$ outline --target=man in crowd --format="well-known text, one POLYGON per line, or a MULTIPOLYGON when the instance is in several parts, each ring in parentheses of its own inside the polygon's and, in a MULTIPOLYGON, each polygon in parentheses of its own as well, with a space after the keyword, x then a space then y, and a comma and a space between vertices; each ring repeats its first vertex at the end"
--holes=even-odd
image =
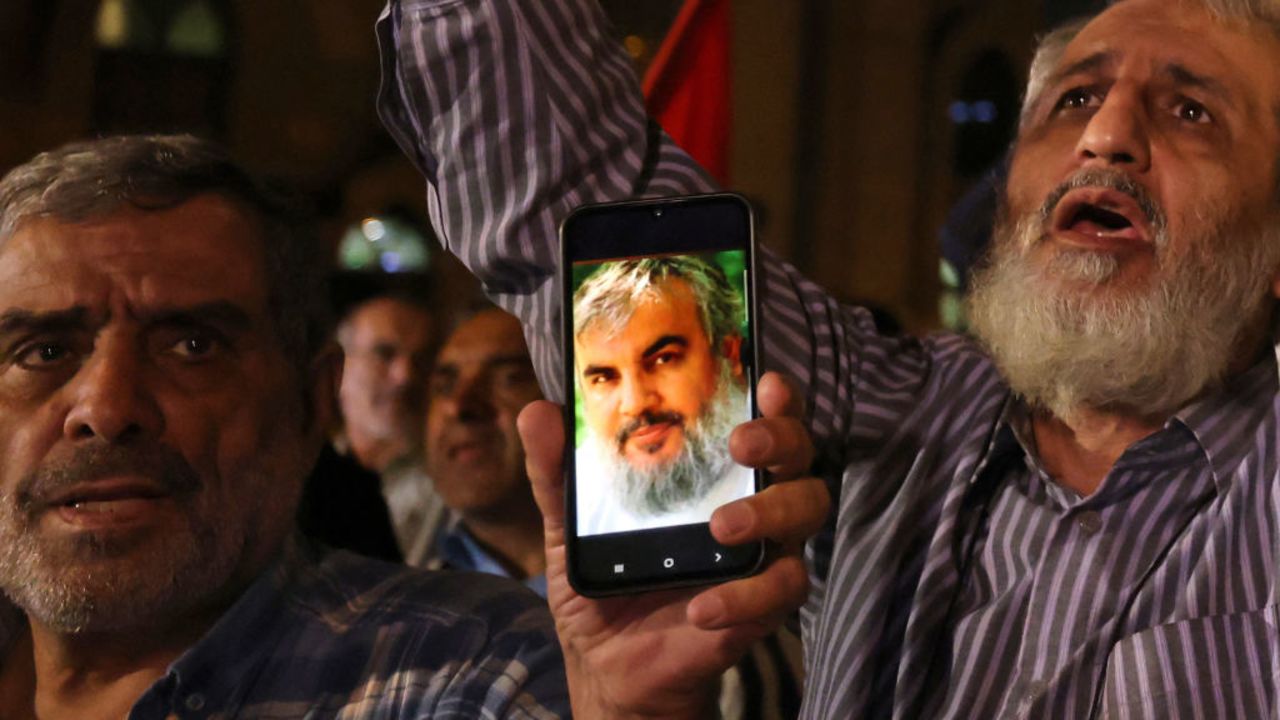
POLYGON ((741 357, 742 300, 715 263, 692 255, 608 262, 585 280, 574 293, 574 363, 587 431, 577 448, 578 530, 583 535, 634 530, 669 525, 707 522, 715 508, 754 491, 754 474, 730 459, 726 439, 735 425, 750 416, 741 357))
POLYGON ((324 440, 342 361, 328 327, 322 289, 325 267, 308 224, 284 201, 207 144, 188 137, 125 137, 75 144, 38 156, 0 180, 0 587, 10 601, 0 604, 0 718, 331 717, 554 717, 567 712, 562 661, 538 598, 498 579, 420 573, 346 554, 323 554, 299 541, 292 522, 302 483, 324 440))
POLYGON ((352 454, 368 469, 381 473, 398 463, 421 460, 421 433, 424 421, 423 394, 432 351, 433 317, 425 305, 406 296, 380 294, 355 304, 338 322, 337 337, 345 356, 344 373, 339 396, 343 419, 344 438, 352 454))
POLYGON ((428 467, 444 504, 457 515, 457 524, 441 539, 440 556, 447 567, 493 573, 518 579, 541 595, 546 596, 545 561, 541 520, 525 470, 525 457, 516 427, 516 416, 525 405, 542 398, 517 319, 496 308, 481 311, 463 321, 444 343, 429 379, 426 438, 428 467))
MULTIPOLYGON (((1280 7, 1271 0, 1120 0, 1096 17, 1047 37, 1033 65, 991 259, 972 281, 971 313, 979 340, 949 336, 920 340, 879 336, 865 311, 840 307, 784 264, 762 252, 765 363, 793 380, 820 471, 832 477, 838 510, 807 547, 812 586, 804 618, 807 717, 923 718, 1270 717, 1280 705, 1278 611, 1280 603, 1280 418, 1270 324, 1280 289, 1280 167, 1280 7)), ((651 127, 599 9, 586 2, 459 4, 448 14, 407 13, 393 0, 379 25, 389 67, 380 110, 390 130, 427 175, 440 233, 497 297, 522 316, 543 383, 558 398, 554 227, 582 202, 708 190, 712 186, 688 158, 651 127), (462 85, 477 62, 493 83, 462 85)), ((759 576, 703 591, 588 602, 563 582, 560 464, 564 439, 555 407, 538 403, 521 416, 530 472, 548 530, 548 584, 574 696, 671 717, 698 717, 714 676, 797 592, 789 557, 775 561, 759 576)), ((711 528, 721 542, 769 536, 791 541, 826 509, 811 482, 785 483, 716 511, 711 528)), ((789 394, 768 375, 758 391, 766 419, 734 434, 738 459, 769 447, 779 468, 793 471, 810 456, 781 412, 789 394)))
POLYGON ((378 474, 404 561, 413 566, 425 565, 433 555, 435 539, 445 516, 444 507, 423 469, 422 437, 425 414, 425 382, 434 348, 434 324, 432 315, 423 302, 406 293, 385 293, 365 299, 346 312, 338 325, 337 336, 346 360, 339 396, 342 418, 342 435, 338 440, 361 465, 378 474))

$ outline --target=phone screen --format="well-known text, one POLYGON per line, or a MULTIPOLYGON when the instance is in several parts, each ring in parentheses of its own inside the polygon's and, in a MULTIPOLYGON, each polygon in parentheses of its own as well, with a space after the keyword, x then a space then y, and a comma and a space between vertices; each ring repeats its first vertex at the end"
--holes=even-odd
POLYGON ((754 415, 755 345, 752 231, 749 207, 736 195, 719 195, 591 207, 577 212, 564 226, 567 386, 573 391, 566 412, 567 437, 572 438, 569 462, 570 576, 580 591, 597 594, 708 581, 745 574, 758 564, 760 547, 722 547, 711 538, 707 522, 715 508, 759 490, 758 472, 733 462, 728 450, 729 433, 754 415))

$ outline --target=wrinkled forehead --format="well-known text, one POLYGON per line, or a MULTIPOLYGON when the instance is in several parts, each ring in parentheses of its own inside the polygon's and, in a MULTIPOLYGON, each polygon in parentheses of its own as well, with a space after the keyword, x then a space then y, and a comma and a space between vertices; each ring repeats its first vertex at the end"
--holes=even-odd
POLYGON ((1052 71, 1054 77, 1084 61, 1097 60, 1118 64, 1133 59, 1160 67, 1172 64, 1186 65, 1193 71, 1211 76, 1219 82, 1252 89, 1273 101, 1278 99, 1275 67, 1280 63, 1280 27, 1256 15, 1219 12, 1200 0, 1120 0, 1083 25, 1069 42, 1052 71))
POLYGON ((106 305, 108 298, 121 297, 138 306, 185 305, 230 299, 258 314, 265 312, 267 293, 262 245, 257 227, 231 205, 216 198, 200 198, 171 209, 152 212, 127 207, 114 214, 81 222, 67 222, 48 217, 26 219, 0 246, 0 298, 2 302, 30 305, 32 309, 49 310, 60 304, 106 305))

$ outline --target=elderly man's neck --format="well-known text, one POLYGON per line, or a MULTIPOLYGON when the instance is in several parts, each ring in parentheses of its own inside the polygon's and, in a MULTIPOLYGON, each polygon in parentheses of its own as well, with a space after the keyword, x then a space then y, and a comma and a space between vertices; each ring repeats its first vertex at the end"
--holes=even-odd
POLYGON ((210 627, 218 616, 189 618, 166 633, 158 627, 117 633, 62 633, 33 620, 13 639, 0 662, 0 718, 37 718, 51 720, 78 718, 124 718, 140 696, 166 672, 168 667, 210 627))
POLYGON ((1082 496, 1089 496, 1095 492, 1122 454, 1133 444, 1157 431, 1163 426, 1163 422, 1149 418, 1084 409, 1065 420, 1045 412, 1037 412, 1033 417, 1033 427, 1037 453, 1044 468, 1060 485, 1082 496))
MULTIPOLYGON (((1045 469, 1061 486, 1087 497, 1095 492, 1123 453, 1136 442, 1160 430, 1171 414, 1167 412, 1149 415, 1127 412, 1082 408, 1063 418, 1042 410, 1033 414, 1033 429, 1037 453, 1045 469)), ((1272 315, 1280 311, 1274 305, 1260 308, 1257 320, 1250 322, 1236 344, 1235 360, 1226 371, 1227 378, 1233 378, 1244 373, 1267 354, 1274 351, 1271 339, 1280 320, 1272 315)))

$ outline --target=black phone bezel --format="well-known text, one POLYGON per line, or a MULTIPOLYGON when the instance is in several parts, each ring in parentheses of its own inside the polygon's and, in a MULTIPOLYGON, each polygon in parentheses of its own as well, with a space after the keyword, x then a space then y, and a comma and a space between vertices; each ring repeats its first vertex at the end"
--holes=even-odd
MULTIPOLYGON (((565 433, 565 519, 566 565, 569 582, 579 594, 595 597, 714 583, 755 574, 763 565, 765 548, 761 542, 731 548, 718 544, 711 536, 707 523, 579 537, 577 533, 576 476, 573 440, 575 379, 573 369, 572 268, 574 263, 664 254, 745 250, 750 334, 746 349, 750 360, 744 364, 750 389, 752 417, 759 417, 754 389, 759 376, 761 321, 757 276, 754 215, 747 199, 733 192, 585 205, 575 210, 560 226, 561 259, 559 280, 561 292, 563 378, 566 395, 563 414, 565 433), (627 557, 626 563, 642 569, 620 578, 601 579, 584 572, 581 561, 592 554, 593 546, 612 546, 627 557), (722 228, 717 228, 708 207, 732 207, 739 215, 743 236, 741 240, 727 241, 722 228), (696 566, 690 571, 657 565, 677 557, 677 549, 687 557, 712 555, 729 559, 724 565, 696 566), (650 541, 660 554, 645 556, 641 549, 650 541), (670 555, 662 555, 661 536, 670 555)), ((754 470, 756 493, 764 487, 763 471, 754 470)))

